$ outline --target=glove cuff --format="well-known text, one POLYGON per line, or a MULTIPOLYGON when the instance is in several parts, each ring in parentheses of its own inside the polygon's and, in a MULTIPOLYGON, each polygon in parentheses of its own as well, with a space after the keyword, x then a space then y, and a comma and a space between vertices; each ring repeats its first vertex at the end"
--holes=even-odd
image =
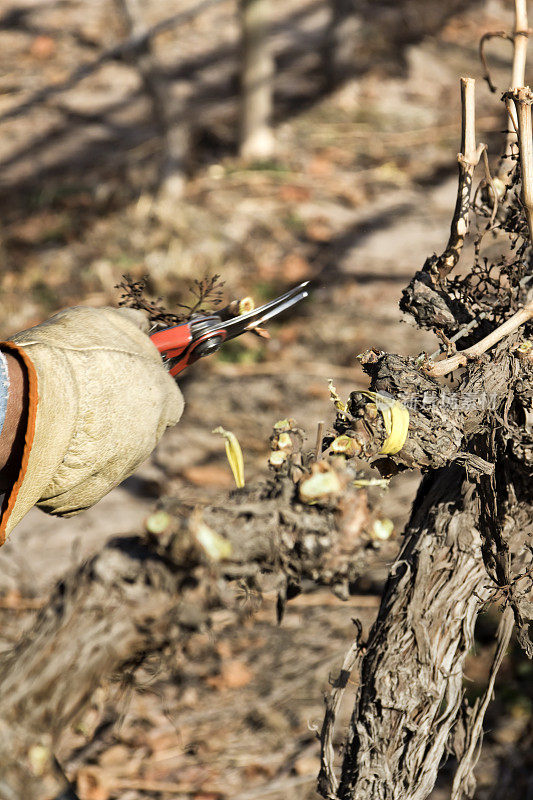
POLYGON ((0 514, 0 546, 4 543, 8 535, 18 522, 30 509, 34 503, 25 498, 20 491, 27 474, 30 456, 35 434, 38 402, 38 383, 36 370, 27 355, 21 347, 12 342, 1 342, 0 347, 3 351, 17 355, 24 367, 28 380, 28 394, 24 441, 22 456, 17 477, 10 490, 8 490, 2 500, 0 514))

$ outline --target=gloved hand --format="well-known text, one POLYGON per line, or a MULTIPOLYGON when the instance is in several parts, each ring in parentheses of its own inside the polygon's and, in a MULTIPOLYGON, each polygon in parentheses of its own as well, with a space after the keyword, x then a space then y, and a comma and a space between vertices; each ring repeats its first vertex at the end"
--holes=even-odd
POLYGON ((135 470, 138 465, 149 456, 167 427, 176 424, 181 417, 184 404, 181 392, 163 364, 159 353, 147 335, 148 323, 144 312, 128 309, 75 307, 61 312, 45 322, 18 334, 1 346, 4 350, 18 353, 28 372, 29 396, 25 440, 20 472, 8 496, 4 500, 0 524, 0 544, 32 506, 36 505, 48 513, 66 516, 75 514, 93 505, 135 470))

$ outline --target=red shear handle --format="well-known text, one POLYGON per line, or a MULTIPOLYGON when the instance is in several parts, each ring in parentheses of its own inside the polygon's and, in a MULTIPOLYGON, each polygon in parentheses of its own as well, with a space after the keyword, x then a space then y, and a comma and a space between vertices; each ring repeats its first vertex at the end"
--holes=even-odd
POLYGON ((150 336, 151 340, 161 354, 168 358, 178 357, 192 341, 192 333, 189 324, 185 324, 158 331, 150 336))
POLYGON ((209 330, 194 340, 189 324, 178 326, 154 333, 150 338, 161 354, 170 363, 169 372, 174 378, 189 365, 204 356, 216 351, 227 337, 227 332, 223 329, 209 330))

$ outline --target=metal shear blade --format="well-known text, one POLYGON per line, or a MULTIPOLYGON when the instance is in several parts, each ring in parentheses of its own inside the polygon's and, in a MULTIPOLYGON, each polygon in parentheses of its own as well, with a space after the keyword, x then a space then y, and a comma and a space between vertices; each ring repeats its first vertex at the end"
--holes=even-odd
POLYGON ((278 315, 303 299, 310 295, 307 289, 308 281, 299 285, 277 298, 251 311, 225 322, 221 322, 220 326, 209 330, 216 335, 217 329, 224 330, 226 333, 225 341, 232 339, 247 331, 249 331, 264 324, 273 317, 278 315))

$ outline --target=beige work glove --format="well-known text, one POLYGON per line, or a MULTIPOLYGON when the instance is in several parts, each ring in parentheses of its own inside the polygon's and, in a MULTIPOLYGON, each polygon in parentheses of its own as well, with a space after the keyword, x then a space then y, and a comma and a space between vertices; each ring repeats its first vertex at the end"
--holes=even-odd
POLYGON ((61 312, 45 322, 18 334, 1 347, 18 352, 26 365, 29 381, 29 407, 25 444, 20 473, 8 498, 4 499, 0 528, 0 544, 32 506, 36 505, 48 513, 64 516, 73 515, 93 505, 135 470, 151 453, 167 427, 176 424, 181 417, 184 404, 181 392, 163 364, 159 353, 147 335, 148 323, 144 312, 128 309, 75 307, 61 312))

